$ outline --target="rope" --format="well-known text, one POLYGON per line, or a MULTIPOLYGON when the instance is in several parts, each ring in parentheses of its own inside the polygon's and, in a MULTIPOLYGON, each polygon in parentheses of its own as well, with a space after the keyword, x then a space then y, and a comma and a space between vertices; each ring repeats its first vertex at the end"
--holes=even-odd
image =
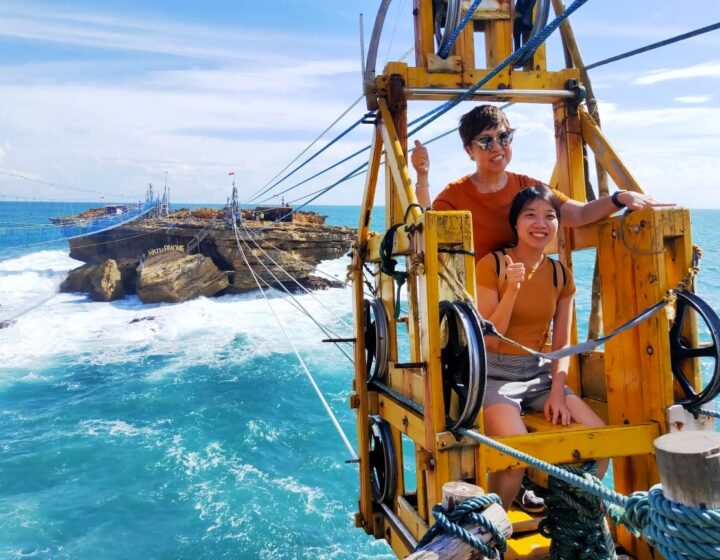
POLYGON ((559 359, 570 356, 591 351, 610 339, 635 326, 645 320, 651 317, 667 305, 672 302, 672 296, 666 296, 666 298, 655 304, 647 308, 605 336, 563 348, 559 350, 548 352, 539 352, 525 346, 497 332, 494 325, 490 321, 485 321, 483 327, 484 334, 495 336, 503 342, 523 350, 529 354, 538 356, 548 359, 559 359))
MULTIPOLYGON (((332 310, 313 294, 314 293, 301 283, 267 253, 255 239, 257 236, 243 224, 244 232, 249 235, 253 243, 269 261, 283 273, 296 285, 333 316, 334 319, 341 322, 346 327, 351 329, 354 328, 341 317, 335 314, 332 310)), ((284 251, 268 243, 268 245, 306 265, 307 263, 297 258, 288 251, 284 251)), ((257 256, 255 255, 259 262, 272 274, 257 256)), ((338 280, 328 274, 326 276, 336 281, 338 280)), ((283 283, 276 279, 280 285, 284 287, 283 283)))
MULTIPOLYGON (((532 355, 537 355, 547 359, 558 359, 569 356, 588 352, 596 348, 610 339, 651 317, 661 309, 676 303, 676 293, 680 291, 689 291, 700 269, 700 263, 702 256, 702 248, 693 245, 693 255, 692 264, 684 278, 677 283, 675 287, 669 289, 660 301, 642 311, 615 329, 606 336, 587 341, 552 352, 538 352, 512 340, 497 332, 494 325, 488 321, 484 321, 482 333, 498 337, 503 342, 518 348, 532 355)), ((674 306, 673 308, 672 319, 674 319, 674 306)))
POLYGON ((482 444, 487 445, 500 452, 510 456, 531 466, 539 469, 569 484, 578 486, 590 493, 622 508, 627 508, 628 498, 607 488, 598 480, 592 481, 570 472, 506 445, 476 431, 461 427, 456 430, 460 435, 466 436, 482 444))
POLYGON ((411 136, 420 130, 425 127, 465 99, 470 96, 497 75, 505 68, 521 59, 528 52, 532 52, 548 38, 559 25, 588 0, 575 0, 575 2, 536 35, 521 48, 517 50, 509 56, 502 62, 494 68, 483 78, 465 92, 428 113, 424 116, 433 115, 407 134, 411 136))
POLYGON ((392 397, 399 402, 412 410, 422 416, 424 416, 424 407, 420 404, 412 400, 408 397, 377 380, 372 380, 368 385, 369 389, 384 393, 392 397))
MULTIPOLYGON (((323 131, 304 149, 281 170, 264 185, 260 190, 262 190, 266 188, 282 174, 314 145, 334 126, 356 106, 365 96, 361 95, 338 117, 323 131)), ((253 193, 251 196, 251 200, 255 198, 255 196, 260 196, 259 194, 253 193)))
POLYGON ((618 55, 585 66, 585 70, 589 70, 603 65, 649 51, 664 46, 689 38, 720 28, 720 21, 711 25, 658 42, 618 55))
MULTIPOLYGON (((243 242, 250 252, 263 267, 290 298, 292 303, 312 321, 326 336, 338 338, 338 334, 320 323, 316 319, 294 296, 290 291, 265 264, 258 256, 254 254, 247 242, 243 240, 243 242)), ((296 283, 305 289, 300 283, 278 264, 253 240, 255 244, 273 263, 296 283)), ((354 365, 354 361, 337 342, 334 342, 335 345, 346 358, 354 365)), ((271 286, 268 282, 261 278, 269 288, 271 286)))
POLYGON ((691 413, 696 414, 700 414, 716 418, 720 418, 720 412, 713 410, 708 409, 701 407, 692 407, 688 409, 691 413))
POLYGON ((443 59, 446 59, 457 38, 470 20, 476 9, 482 0, 474 0, 472 5, 468 9, 462 20, 458 24, 451 33, 447 42, 442 49, 438 52, 438 56, 443 59))
MULTIPOLYGON (((544 498, 547 508, 546 517, 540 522, 539 531, 552 541, 550 552, 550 560, 599 560, 616 559, 614 544, 605 519, 602 501, 597 497, 551 476, 548 485, 549 494, 544 498)), ((569 465, 561 465, 562 468, 591 481, 596 481, 597 463, 589 460, 580 467, 569 465)))
POLYGON ((359 459, 337 419, 320 389, 306 365, 292 339, 284 327, 282 322, 272 306, 265 292, 259 282, 257 276, 250 266, 244 251, 241 246, 240 242, 239 233, 236 224, 236 220, 233 220, 233 230, 238 248, 242 258, 256 283, 279 327, 296 356, 303 370, 326 411, 335 428, 354 461, 358 461, 359 459))
MULTIPOLYGON (((323 147, 290 172, 255 196, 250 199, 252 201, 263 195, 278 185, 308 164, 317 157, 349 133, 364 121, 367 116, 364 115, 323 147)), ((283 191, 279 193, 272 196, 276 197, 287 191, 283 191)))
POLYGON ((685 560, 689 558, 708 559, 720 559, 720 510, 711 510, 682 505, 666 500, 659 485, 654 487, 648 492, 636 492, 626 497, 605 487, 601 481, 585 470, 581 476, 546 462, 494 440, 473 430, 458 428, 458 433, 545 472, 553 477, 603 500, 607 509, 607 514, 615 523, 624 525, 637 536, 642 535, 652 544, 658 547, 667 560, 685 560))
POLYGON ((476 549, 481 551, 485 558, 500 558, 499 553, 507 551, 507 542, 503 534, 494 523, 481 513, 491 504, 499 504, 502 500, 495 494, 486 494, 486 495, 470 498, 458 504, 452 512, 448 512, 441 504, 436 504, 433 508, 432 513, 436 523, 429 529, 418 543, 415 551, 419 550, 431 543, 433 539, 443 533, 454 536, 476 549), (486 544, 464 528, 463 525, 475 524, 485 531, 482 533, 490 533, 492 537, 491 544, 486 544))

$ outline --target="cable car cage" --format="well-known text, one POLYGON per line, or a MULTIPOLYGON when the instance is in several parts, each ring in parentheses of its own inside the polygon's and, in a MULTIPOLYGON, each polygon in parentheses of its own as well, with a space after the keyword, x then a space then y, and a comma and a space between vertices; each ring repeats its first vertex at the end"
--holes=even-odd
MULTIPOLYGON (((472 428, 481 433, 485 366, 482 320, 472 304, 475 292, 471 213, 426 210, 418 205, 407 166, 409 136, 460 100, 549 104, 555 124, 556 161, 550 185, 576 200, 586 201, 587 171, 582 154, 590 147, 599 166, 619 188, 643 192, 600 130, 583 95, 589 86, 567 16, 585 1, 578 0, 566 11, 559 0, 551 0, 558 17, 546 26, 549 1, 473 1, 433 0, 414 0, 415 66, 390 61, 376 77, 375 59, 383 21, 389 2, 384 0, 379 10, 365 67, 364 87, 368 108, 376 112, 359 226, 351 264, 354 287, 355 337, 355 376, 351 406, 356 409, 360 462, 360 497, 356 523, 367 532, 386 539, 399 557, 409 554, 431 524, 430 513, 447 481, 465 480, 486 488, 488 473, 525 464, 458 434, 456 428, 472 428), (394 231, 385 255, 405 262, 405 277, 383 273, 383 237, 368 230, 380 172, 385 184, 385 229, 394 231), (546 66, 544 38, 559 25, 566 50, 571 56, 567 68, 551 71, 546 66), (426 115, 418 128, 408 131, 407 103, 418 100, 437 100, 446 102, 426 115), (401 363, 398 359, 398 328, 408 330, 410 362, 401 363), (363 267, 372 268, 376 300, 367 300, 363 294, 363 267), (484 41, 484 67, 476 67, 475 52, 477 40, 484 41), (406 280, 401 314, 398 283, 406 280), (415 489, 405 475, 414 473, 415 489)), ((625 494, 647 489, 659 481, 652 441, 669 430, 666 410, 677 402, 690 407, 712 400, 720 390, 717 353, 720 328, 717 316, 697 295, 682 295, 677 320, 662 312, 605 343, 604 350, 572 356, 568 385, 608 422, 606 428, 556 427, 534 413, 526 417, 529 435, 496 439, 554 464, 613 457, 615 491, 625 494), (703 389, 700 372, 700 357, 715 358, 713 381, 703 389), (711 345, 698 345, 697 315, 711 332, 711 345)), ((689 212, 683 208, 637 211, 574 230, 562 228, 557 247, 559 258, 572 270, 574 251, 595 248, 599 301, 595 301, 595 318, 606 333, 662 298, 685 278, 694 265, 689 212)), ((635 558, 651 558, 650 546, 619 526, 616 540, 635 558)), ((573 324, 573 342, 577 342, 577 326, 573 324)))

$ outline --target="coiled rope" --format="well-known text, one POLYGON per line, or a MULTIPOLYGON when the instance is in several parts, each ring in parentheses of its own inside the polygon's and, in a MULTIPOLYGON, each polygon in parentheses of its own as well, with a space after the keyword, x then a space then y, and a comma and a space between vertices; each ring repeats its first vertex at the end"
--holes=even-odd
POLYGON ((436 523, 429 529, 418 543, 416 551, 428 545, 431 541, 442 533, 453 535, 474 548, 481 551, 486 558, 499 558, 498 552, 505 552, 507 548, 506 538, 494 523, 481 513, 489 506, 501 502, 499 496, 495 494, 487 494, 485 495, 466 499, 448 513, 442 505, 436 504, 433 508, 432 513, 436 523), (492 545, 487 544, 462 527, 470 524, 477 525, 492 535, 492 545))
MULTIPOLYGON (((547 509, 545 518, 540 522, 539 531, 552 541, 550 552, 550 560, 568 560, 572 559, 593 560, 613 560, 617 558, 613 541, 605 518, 603 503, 599 498, 578 487, 573 486, 551 476, 548 483, 548 494, 545 498, 547 509)), ((596 481, 597 463, 594 461, 587 461, 581 466, 563 465, 559 467, 591 481, 596 481)))

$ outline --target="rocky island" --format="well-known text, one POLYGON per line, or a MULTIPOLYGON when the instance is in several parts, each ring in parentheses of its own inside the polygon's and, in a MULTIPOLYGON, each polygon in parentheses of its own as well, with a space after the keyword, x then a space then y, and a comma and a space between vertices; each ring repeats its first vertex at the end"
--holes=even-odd
POLYGON ((233 229, 226 212, 209 208, 180 210, 161 216, 145 217, 93 235, 69 239, 71 257, 86 263, 71 271, 61 286, 61 292, 86 292, 97 301, 111 301, 136 292, 144 303, 185 301, 196 297, 245 292, 258 288, 252 272, 259 277, 262 287, 282 283, 290 289, 297 290, 299 284, 309 288, 323 288, 336 283, 311 274, 321 260, 338 258, 348 251, 355 236, 354 228, 325 225, 323 216, 309 212, 297 212, 291 215, 291 221, 275 221, 275 215, 282 216, 282 208, 243 210, 237 229, 233 229))

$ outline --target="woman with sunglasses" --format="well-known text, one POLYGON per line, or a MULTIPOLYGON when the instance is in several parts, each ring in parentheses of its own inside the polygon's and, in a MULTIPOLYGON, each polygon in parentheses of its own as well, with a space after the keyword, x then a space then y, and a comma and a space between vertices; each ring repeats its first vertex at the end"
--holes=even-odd
MULTIPOLYGON (((545 256, 545 249, 557 236, 560 214, 560 204, 553 191, 544 185, 535 185, 520 190, 511 201, 508 223, 515 242, 510 248, 483 256, 476 265, 477 303, 481 315, 491 321, 499 333, 537 352, 542 351, 549 341, 553 351, 570 345, 572 314, 575 286, 571 272, 561 263, 545 256)), ((565 385, 570 357, 550 361, 503 342, 491 336, 485 339, 487 350, 487 380, 483 404, 484 431, 491 436, 523 435, 528 432, 520 414, 525 411, 543 411, 547 420, 555 424, 567 425, 574 421, 589 427, 599 427, 605 424, 591 408, 565 385)), ((514 497, 521 508, 531 512, 541 512, 544 508, 543 500, 527 489, 520 492, 523 469, 494 472, 489 476, 489 489, 500 496, 507 510, 514 497)), ((598 476, 602 477, 607 469, 608 460, 598 461, 598 476)))
MULTIPOLYGON (((512 198, 522 189, 542 182, 526 176, 513 173, 506 170, 512 159, 512 149, 513 131, 505 115, 499 108, 489 105, 479 105, 460 118, 459 132, 466 152, 477 168, 474 172, 448 185, 432 202, 433 210, 470 210, 473 217, 473 233, 476 261, 496 248, 512 241, 512 232, 508 224, 508 214, 512 198)), ((558 191, 554 190, 555 195, 561 205, 561 216, 564 224, 573 227, 579 227, 602 219, 625 207, 634 210, 654 206, 669 206, 656 202, 652 197, 629 191, 616 191, 612 196, 586 203, 574 201, 558 191)), ((420 205, 431 207, 429 189, 429 156, 426 148, 417 140, 410 160, 417 173, 416 195, 420 205)))

